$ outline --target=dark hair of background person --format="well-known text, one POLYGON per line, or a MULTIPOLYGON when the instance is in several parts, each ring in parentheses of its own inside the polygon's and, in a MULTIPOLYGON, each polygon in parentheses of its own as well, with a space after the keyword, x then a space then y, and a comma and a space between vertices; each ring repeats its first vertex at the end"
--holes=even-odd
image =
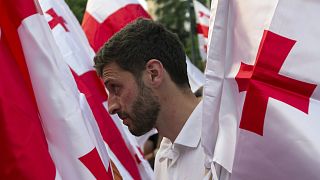
POLYGON ((203 86, 202 86, 194 92, 194 95, 197 97, 202 97, 203 95, 203 86))

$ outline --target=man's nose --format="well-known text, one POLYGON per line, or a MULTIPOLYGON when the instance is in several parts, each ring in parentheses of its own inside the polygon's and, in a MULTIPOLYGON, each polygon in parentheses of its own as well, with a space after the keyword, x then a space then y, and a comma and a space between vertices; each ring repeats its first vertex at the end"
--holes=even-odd
POLYGON ((118 97, 116 96, 111 95, 111 96, 108 97, 108 110, 110 114, 115 114, 120 111, 120 106, 118 97))

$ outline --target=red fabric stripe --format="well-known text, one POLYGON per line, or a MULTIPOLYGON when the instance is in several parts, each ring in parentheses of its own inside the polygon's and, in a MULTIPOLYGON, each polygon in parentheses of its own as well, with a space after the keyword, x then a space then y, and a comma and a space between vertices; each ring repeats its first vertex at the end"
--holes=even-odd
POLYGON ((22 77, 18 65, 14 59, 11 49, 8 49, 8 42, 11 41, 11 37, 5 38, 6 34, 3 33, 3 29, 1 29, 0 54, 0 107, 0 175, 1 179, 32 179, 36 180, 51 179, 55 179, 55 168, 52 160, 49 154, 48 147, 41 125, 36 104, 33 100, 31 95, 27 90, 27 84, 22 77))
POLYGON ((203 34, 204 37, 208 38, 208 35, 209 27, 204 25, 198 24, 197 25, 196 29, 197 27, 197 33, 199 34, 203 34))
POLYGON ((30 94, 33 98, 35 104, 35 99, 28 70, 22 49, 22 48, 17 30, 18 26, 20 26, 22 20, 27 17, 31 15, 36 13, 34 3, 32 0, 11 0, 9 1, 0 1, 0 13, 1 11, 0 21, 2 34, 6 34, 7 37, 10 37, 10 39, 7 44, 7 45, 12 53, 14 61, 15 60, 27 87, 26 90, 28 90, 30 94), (16 5, 19 4, 19 7, 16 5))
POLYGON ((146 11, 140 6, 142 5, 134 4, 130 4, 120 9, 108 17, 107 17, 105 21, 101 24, 94 19, 90 14, 86 12, 83 19, 82 26, 85 33, 88 38, 90 44, 96 53, 100 48, 110 37, 121 29, 126 25, 131 22, 140 17, 150 18, 150 17, 146 11))
POLYGON ((22 20, 32 15, 37 13, 37 9, 35 4, 33 0, 16 0, 4 1, 2 0, 0 3, 3 8, 1 12, 1 16, 4 14, 10 14, 11 12, 10 20, 11 24, 13 24, 16 29, 20 26, 22 20))
POLYGON ((102 103, 107 100, 107 95, 105 91, 104 87, 102 83, 98 77, 95 71, 89 71, 80 76, 73 72, 73 75, 77 83, 79 90, 86 95, 86 98, 90 106, 96 120, 99 126, 103 138, 107 143, 112 151, 134 179, 141 179, 135 158, 131 154, 122 136, 117 127, 104 107, 102 103))
POLYGON ((102 27, 99 23, 99 22, 94 19, 89 13, 85 12, 82 23, 82 27, 86 35, 90 45, 94 50, 96 53, 102 45, 97 45, 99 44, 103 44, 103 42, 101 41, 107 39, 108 39, 110 35, 107 33, 102 33, 101 29, 100 31, 100 26, 102 27), (95 40, 97 36, 101 36, 98 38, 102 39, 102 40, 95 40))
POLYGON ((95 177, 98 180, 112 180, 113 178, 111 170, 111 165, 109 164, 108 172, 106 171, 102 161, 101 161, 100 157, 96 148, 94 148, 94 149, 84 156, 80 157, 79 159, 90 171, 95 177))
MULTIPOLYGON (((138 155, 139 154, 135 154, 136 161, 140 164, 141 162, 141 160, 138 155)), ((139 152, 143 157, 144 155, 144 154, 138 145, 137 148, 139 152)))

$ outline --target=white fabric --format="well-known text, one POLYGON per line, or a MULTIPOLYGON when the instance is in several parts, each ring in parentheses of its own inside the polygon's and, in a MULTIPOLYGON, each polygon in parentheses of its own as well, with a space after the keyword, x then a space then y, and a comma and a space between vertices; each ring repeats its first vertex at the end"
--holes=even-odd
POLYGON ((177 137, 173 145, 170 140, 164 137, 161 143, 155 159, 155 173, 156 179, 162 180, 166 179, 175 180, 181 180, 179 179, 190 180, 201 179, 205 177, 206 173, 205 165, 205 155, 202 146, 200 145, 201 133, 202 104, 202 100, 194 110, 187 121, 177 137))
POLYGON ((192 92, 194 92, 198 90, 198 89, 204 85, 205 79, 204 74, 193 64, 192 63, 188 57, 186 57, 187 69, 188 77, 192 92))
MULTIPOLYGON (((206 83, 204 87, 204 103, 202 144, 208 157, 207 162, 213 164, 220 164, 223 168, 223 173, 227 175, 220 179, 248 180, 255 179, 263 180, 272 179, 319 179, 320 153, 320 141, 318 137, 320 126, 319 116, 320 112, 319 90, 320 76, 318 69, 320 65, 320 53, 318 49, 320 45, 317 37, 320 32, 320 26, 316 23, 320 13, 320 1, 284 0, 239 1, 219 0, 212 9, 216 13, 214 23, 210 25, 209 46, 207 67, 205 72, 206 78, 206 83), (297 80, 318 85, 310 99, 308 113, 303 112, 283 102, 269 97, 264 121, 263 136, 239 128, 243 105, 247 92, 239 92, 238 86, 235 77, 239 71, 240 63, 243 62, 250 65, 255 65, 256 57, 264 29, 268 30, 285 37, 297 41, 294 45, 280 70, 279 74, 297 80), (231 177, 227 174, 232 172, 231 177)), ((212 174, 218 174, 217 166, 212 169, 212 174)))
POLYGON ((51 8, 58 14, 56 15, 63 18, 65 22, 65 26, 67 27, 68 31, 65 30, 61 24, 56 25, 52 30, 52 33, 62 55, 63 55, 63 59, 72 69, 79 76, 89 71, 94 71, 93 65, 93 58, 95 54, 93 50, 90 46, 88 41, 79 23, 71 11, 66 3, 62 0, 41 0, 40 4, 45 16, 47 21, 49 22, 53 19, 49 14, 45 13, 51 8))
POLYGON ((89 0, 87 3, 86 12, 87 12, 92 16, 100 23, 104 22, 105 19, 118 10, 124 7, 129 4, 139 4, 139 1, 137 0, 119 0, 115 1, 105 0, 89 0))
POLYGON ((148 5, 146 0, 138 0, 141 5, 144 9, 146 11, 148 11, 148 5))

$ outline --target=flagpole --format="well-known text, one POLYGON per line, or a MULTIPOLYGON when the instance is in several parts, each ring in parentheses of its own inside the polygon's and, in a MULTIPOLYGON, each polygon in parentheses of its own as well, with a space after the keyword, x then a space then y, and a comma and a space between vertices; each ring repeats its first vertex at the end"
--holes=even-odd
POLYGON ((191 61, 194 65, 196 60, 195 57, 195 47, 194 43, 195 45, 194 34, 195 34, 194 29, 195 25, 194 20, 192 17, 192 12, 194 12, 193 8, 193 4, 192 0, 188 0, 189 17, 190 23, 190 30, 191 46, 191 61))

